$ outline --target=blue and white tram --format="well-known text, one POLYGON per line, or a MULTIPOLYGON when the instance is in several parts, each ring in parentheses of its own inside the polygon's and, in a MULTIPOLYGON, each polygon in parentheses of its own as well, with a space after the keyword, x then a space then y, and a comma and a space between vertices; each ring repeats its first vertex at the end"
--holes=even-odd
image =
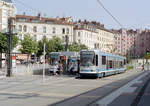
POLYGON ((59 65, 60 55, 62 53, 58 52, 54 52, 50 53, 50 67, 49 72, 52 73, 56 73, 60 70, 58 70, 59 66, 57 65, 59 65))
POLYGON ((111 75, 121 73, 126 71, 126 57, 121 56, 109 53, 103 52, 99 50, 81 50, 80 55, 80 71, 79 73, 81 77, 89 76, 98 77, 102 77, 111 75))

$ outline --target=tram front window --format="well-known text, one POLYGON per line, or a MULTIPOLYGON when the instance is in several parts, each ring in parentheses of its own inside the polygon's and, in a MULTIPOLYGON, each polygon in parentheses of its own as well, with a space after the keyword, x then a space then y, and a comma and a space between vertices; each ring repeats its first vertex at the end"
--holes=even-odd
POLYGON ((89 67, 94 65, 94 60, 93 62, 94 58, 94 52, 84 52, 82 53, 81 54, 81 66, 89 67))

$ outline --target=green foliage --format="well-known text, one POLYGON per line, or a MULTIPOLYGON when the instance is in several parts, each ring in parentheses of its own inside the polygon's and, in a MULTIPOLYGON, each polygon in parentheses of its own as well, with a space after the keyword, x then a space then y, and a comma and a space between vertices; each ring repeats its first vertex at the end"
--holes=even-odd
POLYGON ((80 50, 84 49, 88 49, 88 47, 82 44, 79 44, 75 42, 73 44, 69 46, 69 50, 72 51, 80 52, 80 50))
MULTIPOLYGON (((8 50, 8 39, 7 35, 2 35, 4 34, 0 33, 0 53, 6 53, 8 50)), ((13 45, 12 45, 14 49, 17 45, 19 40, 17 36, 15 35, 13 35, 13 43, 12 41, 13 45)))
POLYGON ((41 56, 43 53, 44 43, 45 43, 47 47, 48 43, 48 40, 45 35, 42 39, 43 40, 38 41, 38 47, 37 56, 41 56))
POLYGON ((37 53, 38 49, 38 43, 33 39, 35 38, 31 37, 28 33, 27 35, 25 35, 23 40, 21 42, 21 49, 20 50, 22 53, 31 55, 33 53, 37 53))
POLYGON ((42 41, 41 39, 38 43, 38 49, 37 56, 41 56, 43 54, 44 42, 46 45, 46 52, 48 56, 51 52, 57 52, 64 51, 65 50, 65 46, 62 45, 62 42, 60 38, 54 36, 52 39, 48 40, 45 35, 42 39, 42 41))
POLYGON ((134 68, 133 66, 127 66, 127 70, 130 70, 134 68))
POLYGON ((17 35, 13 35, 13 48, 14 48, 18 45, 19 39, 17 35))
POLYGON ((57 52, 64 51, 65 48, 62 44, 62 43, 61 39, 57 37, 54 37, 50 40, 49 41, 47 46, 48 50, 47 53, 49 54, 51 52, 57 52))

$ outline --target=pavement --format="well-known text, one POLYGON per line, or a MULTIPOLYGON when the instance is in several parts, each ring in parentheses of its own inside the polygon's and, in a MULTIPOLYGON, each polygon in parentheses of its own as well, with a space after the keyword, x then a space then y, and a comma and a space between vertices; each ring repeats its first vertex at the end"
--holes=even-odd
POLYGON ((77 106, 77 104, 80 106, 86 106, 94 102, 100 98, 102 98, 106 95, 110 94, 113 91, 117 89, 143 73, 145 73, 139 70, 131 70, 133 71, 128 71, 124 73, 111 76, 98 79, 77 79, 73 76, 46 76, 44 80, 42 80, 42 76, 38 75, 34 76, 24 76, 18 77, 4 78, 0 78, 0 106, 49 106, 53 105, 64 106, 77 106))
POLYGON ((104 97, 98 100, 94 103, 91 105, 89 106, 150 106, 150 71, 146 71, 138 77, 121 87, 112 92, 104 97))
MULTIPOLYGON (((77 79, 73 76, 46 76, 44 81, 42 76, 38 75, 28 76, 23 76, 7 78, 8 77, 0 77, 0 106, 78 106, 132 106, 150 106, 150 71, 142 71, 138 69, 134 70, 131 70, 124 73, 98 79, 77 79)), ((3 74, 4 69, 0 71, 0 75, 3 74)), ((22 72, 24 70, 21 65, 20 68, 22 72)), ((35 69, 38 68, 37 66, 35 69)))
MULTIPOLYGON (((21 64, 17 65, 15 65, 17 66, 12 68, 13 72, 13 76, 17 76, 24 75, 22 76, 27 75, 37 75, 42 74, 43 66, 43 64, 31 64, 28 66, 21 64)), ((5 68, 0 68, 0 77, 6 76, 7 67, 3 67, 5 68)), ((49 69, 49 65, 47 63, 45 66, 46 69, 49 69)))
POLYGON ((148 75, 148 79, 145 83, 140 92, 138 96, 140 98, 137 98, 137 101, 139 99, 139 104, 138 102, 137 106, 150 106, 150 78, 148 75))

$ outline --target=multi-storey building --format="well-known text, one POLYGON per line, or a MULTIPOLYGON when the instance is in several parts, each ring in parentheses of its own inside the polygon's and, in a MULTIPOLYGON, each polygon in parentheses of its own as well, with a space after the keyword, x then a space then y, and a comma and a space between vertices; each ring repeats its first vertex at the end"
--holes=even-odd
POLYGON ((97 48, 98 39, 97 38, 98 33, 96 31, 96 26, 91 23, 86 21, 86 19, 83 23, 80 19, 79 21, 75 23, 74 32, 74 42, 80 43, 85 45, 90 49, 97 48))
POLYGON ((11 17, 15 17, 16 13, 17 13, 17 9, 15 7, 12 2, 12 0, 0 0, 0 31, 5 33, 6 32, 8 31, 7 26, 8 28, 8 18, 11 17))
POLYGON ((144 57, 147 50, 150 51, 150 30, 147 30, 147 29, 143 31, 138 30, 137 32, 136 45, 136 56, 140 57, 144 57))
MULTIPOLYGON (((24 39, 24 36, 27 34, 29 34, 34 37, 35 40, 38 41, 42 39, 44 35, 45 36, 49 39, 50 39, 55 36, 60 38, 64 43, 66 39, 66 34, 68 37, 68 38, 70 45, 73 41, 73 24, 72 19, 71 17, 63 18, 51 18, 41 17, 41 16, 39 13, 38 16, 28 16, 24 14, 25 15, 16 15, 16 29, 18 33, 18 36, 20 40, 24 39)), ((16 53, 18 48, 19 50, 19 46, 18 46, 15 51, 16 53)))
POLYGON ((28 16, 24 14, 25 15, 16 15, 16 30, 17 28, 18 35, 21 41, 24 37, 24 35, 29 34, 35 38, 35 40, 39 41, 40 40, 45 36, 49 39, 50 39, 54 36, 56 36, 62 39, 63 40, 65 40, 65 36, 68 35, 69 39, 69 42, 72 43, 73 41, 73 23, 67 20, 65 20, 62 18, 49 18, 41 17, 39 13, 38 16, 28 16))
POLYGON ((137 35, 136 31, 123 29, 119 29, 121 30, 113 30, 115 34, 115 52, 118 54, 125 55, 123 56, 127 55, 127 54, 132 56, 133 55, 136 53, 136 39, 137 35))
POLYGON ((135 31, 131 30, 122 29, 118 30, 113 30, 115 34, 115 47, 116 51, 114 51, 118 54, 131 56, 129 57, 144 57, 147 50, 149 50, 150 52, 150 30, 146 30, 148 29, 141 31, 143 30, 139 30, 139 29, 135 31))
POLYGON ((81 43, 85 45, 90 49, 99 49, 106 52, 113 52, 114 42, 114 36, 113 32, 109 30, 104 28, 104 25, 94 21, 90 22, 86 21, 87 20, 83 21, 79 20, 79 21, 75 23, 74 32, 74 42, 81 43))
POLYGON ((98 33, 98 41, 99 49, 106 52, 114 53, 114 48, 115 50, 114 45, 114 40, 115 42, 114 37, 114 33, 111 31, 105 28, 104 29, 104 25, 98 25, 97 31, 98 33))

